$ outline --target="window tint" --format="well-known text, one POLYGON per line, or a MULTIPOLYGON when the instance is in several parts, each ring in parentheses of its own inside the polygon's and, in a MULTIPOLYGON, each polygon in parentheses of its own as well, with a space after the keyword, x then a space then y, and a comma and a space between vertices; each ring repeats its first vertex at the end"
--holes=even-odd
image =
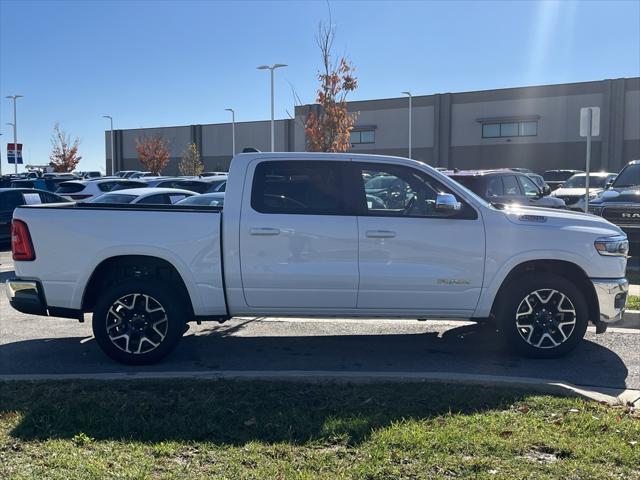
POLYGON ((111 191, 112 189, 116 184, 116 182, 101 182, 103 183, 99 183, 98 186, 99 190, 105 192, 111 191))
POLYGON ((211 187, 211 183, 207 182, 199 181, 174 181, 170 187, 171 188, 176 188, 188 190, 198 193, 206 193, 210 191, 211 187))
POLYGON ((507 175, 502 176, 504 191, 504 195, 511 196, 520 196, 521 194, 515 176, 507 175))
POLYGON ((486 193, 487 197, 496 197, 504 195, 504 190, 502 180, 500 177, 488 177, 487 189, 486 193))
POLYGON ((337 162, 309 161, 302 162, 296 161, 266 161, 259 164, 255 169, 251 203, 254 210, 263 213, 274 213, 332 215, 343 214, 345 210, 341 192, 342 190, 343 166, 337 162))
POLYGON ((523 121, 521 122, 483 123, 482 125, 482 137, 485 138, 509 137, 526 136, 537 136, 537 129, 538 121, 523 121))
POLYGON ((156 194, 144 198, 142 199, 138 202, 136 203, 143 204, 169 204, 171 203, 167 195, 165 194, 156 194))
POLYGON ((62 194, 67 194, 76 193, 84 190, 85 186, 81 183, 69 182, 61 183, 55 193, 62 194))
POLYGON ((635 186, 640 185, 640 164, 631 164, 633 165, 628 165, 622 169, 615 181, 613 186, 616 188, 631 186, 635 186))
POLYGON ((40 192, 41 201, 44 203, 51 203, 66 202, 66 200, 62 198, 52 194, 44 192, 40 192))
POLYGON ((355 163, 364 188, 366 213, 372 215, 419 217, 430 217, 435 218, 442 217, 475 218, 475 211, 463 203, 463 209, 459 212, 452 215, 452 212, 436 210, 435 206, 438 193, 454 193, 445 186, 427 174, 414 168, 392 165, 355 163))
POLYGON ((121 194, 112 194, 104 194, 89 200, 89 203, 110 204, 128 204, 132 202, 136 197, 135 195, 121 194))
POLYGON ((526 176, 522 175, 517 177, 521 187, 527 197, 535 197, 539 195, 540 191, 533 181, 526 176))
POLYGON ((22 194, 18 191, 8 191, 0 194, 0 211, 12 211, 18 206, 23 204, 23 199, 22 194))

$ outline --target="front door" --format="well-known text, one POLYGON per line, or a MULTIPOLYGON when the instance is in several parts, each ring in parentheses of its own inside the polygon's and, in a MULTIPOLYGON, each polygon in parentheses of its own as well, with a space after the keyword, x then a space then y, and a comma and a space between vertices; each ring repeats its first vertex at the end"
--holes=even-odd
POLYGON ((338 309, 355 308, 358 284, 358 236, 356 215, 346 209, 344 173, 349 162, 333 161, 281 161, 257 160, 248 168, 248 179, 254 167, 253 182, 248 181, 245 187, 245 195, 250 196, 250 201, 244 200, 240 223, 240 248, 242 281, 245 300, 248 306, 283 310, 294 308, 299 312, 305 309, 338 309))
POLYGON ((475 309, 481 291, 484 271, 485 234, 482 220, 474 208, 464 202, 458 212, 444 212, 435 209, 435 201, 438 193, 453 193, 448 188, 425 172, 412 167, 381 163, 362 163, 353 161, 354 182, 361 181, 362 213, 358 218, 360 284, 357 304, 359 310, 392 310, 433 314, 468 315, 475 309))

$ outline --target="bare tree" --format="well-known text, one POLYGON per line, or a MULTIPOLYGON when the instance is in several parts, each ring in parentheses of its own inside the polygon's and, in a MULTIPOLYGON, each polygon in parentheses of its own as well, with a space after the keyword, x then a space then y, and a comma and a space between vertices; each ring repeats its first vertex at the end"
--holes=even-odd
POLYGON ((189 143, 182 155, 179 167, 179 171, 181 175, 188 175, 195 176, 199 175, 203 172, 204 168, 203 162, 201 160, 200 154, 195 143, 189 143))

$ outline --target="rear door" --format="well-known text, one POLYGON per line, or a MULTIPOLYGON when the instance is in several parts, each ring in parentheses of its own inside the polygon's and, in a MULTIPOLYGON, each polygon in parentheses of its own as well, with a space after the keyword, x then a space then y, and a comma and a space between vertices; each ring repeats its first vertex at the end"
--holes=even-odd
POLYGON ((311 309, 316 310, 355 308, 358 288, 357 223, 355 215, 349 213, 345 199, 345 170, 349 162, 337 161, 255 160, 248 168, 243 197, 243 204, 240 221, 240 249, 241 275, 245 300, 249 306, 285 310, 293 307, 298 312, 311 309))
POLYGON ((425 172, 412 167, 381 163, 362 163, 354 161, 354 187, 359 181, 362 213, 358 218, 360 283, 357 306, 359 310, 372 310, 376 313, 382 313, 386 310, 413 312, 421 312, 425 314, 450 313, 470 314, 476 307, 482 285, 484 268, 485 236, 483 223, 475 209, 464 203, 458 213, 444 212, 434 209, 437 193, 452 193, 448 188, 425 172), (381 186, 383 182, 388 187, 375 190, 367 187, 381 186), (385 179, 377 183, 371 179, 385 179))

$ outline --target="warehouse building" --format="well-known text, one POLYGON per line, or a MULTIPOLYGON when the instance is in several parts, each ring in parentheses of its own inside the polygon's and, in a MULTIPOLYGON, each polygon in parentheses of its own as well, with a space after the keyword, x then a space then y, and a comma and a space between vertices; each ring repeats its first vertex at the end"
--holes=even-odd
MULTIPOLYGON (((580 108, 585 107, 600 107, 600 134, 592 139, 592 165, 595 170, 619 171, 629 160, 640 158, 640 77, 599 81, 420 96, 414 96, 412 103, 412 157, 435 166, 465 169, 505 167, 526 167, 539 172, 555 168, 584 169, 585 139, 579 136, 580 108)), ((163 174, 177 174, 180 157, 188 143, 193 142, 198 146, 207 170, 225 170, 232 159, 232 127, 230 123, 124 130, 114 131, 116 170, 143 169, 136 156, 136 139, 148 136, 160 136, 167 141, 171 150, 171 160, 163 174)), ((349 102, 348 108, 358 116, 351 137, 353 152, 408 156, 408 97, 349 102)), ((277 120, 275 124, 275 147, 277 151, 305 151, 304 117, 315 105, 296 106, 294 119, 277 120)), ((270 121, 236 122, 236 151, 251 147, 266 151, 270 150, 270 121)), ((107 173, 111 165, 110 131, 105 133, 107 173)))

